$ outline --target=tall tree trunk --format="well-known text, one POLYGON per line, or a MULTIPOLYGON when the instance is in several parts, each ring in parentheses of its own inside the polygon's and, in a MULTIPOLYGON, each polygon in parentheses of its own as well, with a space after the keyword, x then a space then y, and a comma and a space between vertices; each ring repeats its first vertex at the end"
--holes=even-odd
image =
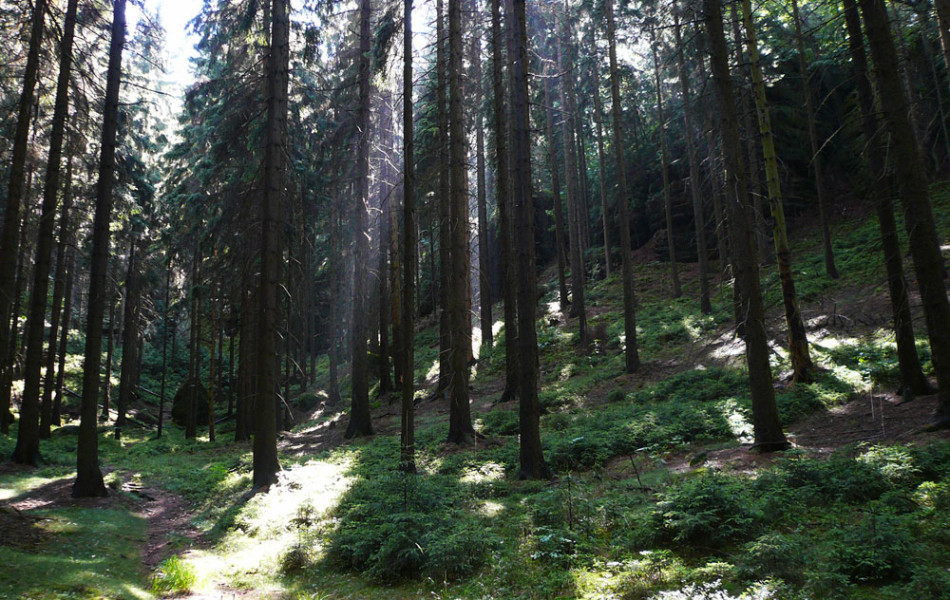
POLYGON ((346 433, 346 438, 373 435, 369 403, 366 324, 364 319, 365 289, 365 265, 368 255, 368 240, 366 234, 366 225, 369 206, 370 101, 370 70, 369 57, 371 41, 370 29, 371 9, 370 0, 359 0, 360 25, 358 69, 359 101, 357 124, 359 135, 357 165, 357 183, 358 189, 354 219, 354 268, 351 334, 352 365, 351 370, 351 411, 346 433))
POLYGON ((746 357, 753 411, 754 447, 765 452, 787 449, 789 445, 780 426, 769 362, 769 350, 752 226, 749 213, 742 199, 748 199, 733 89, 728 66, 728 54, 723 27, 721 0, 704 0, 705 18, 714 84, 719 107, 720 125, 729 184, 736 187, 738 193, 729 197, 728 212, 734 274, 745 322, 746 357))
POLYGON ((392 156, 392 148, 394 140, 393 129, 392 99, 388 91, 383 93, 380 104, 380 138, 381 156, 379 172, 379 186, 380 208, 378 244, 379 263, 378 265, 379 297, 378 324, 379 328, 379 347, 378 360, 379 396, 388 395, 393 389, 389 363, 390 347, 389 333, 392 304, 392 291, 389 284, 388 272, 389 268, 388 253, 390 245, 390 225, 392 205, 395 200, 393 192, 394 186, 390 167, 392 156))
POLYGON ((791 265, 791 257, 782 202, 782 193, 778 173, 778 166, 765 91, 765 86, 759 56, 750 0, 742 0, 742 10, 755 95, 755 101, 766 166, 766 175, 773 229, 773 235, 788 333, 790 358, 792 365, 792 381, 806 382, 811 381, 813 366, 810 356, 806 331, 799 307, 791 265))
MULTIPOLYGON (((880 179, 868 186, 877 212, 891 303, 899 366, 902 380, 902 391, 908 398, 918 394, 931 394, 934 390, 923 373, 916 347, 915 336, 896 223, 891 196, 892 190, 889 185, 880 186, 880 179)), ((855 78, 858 100, 862 116, 862 125, 866 140, 867 158, 871 174, 882 179, 886 172, 885 161, 879 135, 878 117, 874 107, 874 100, 864 42, 856 0, 844 0, 843 5, 855 78)))
POLYGON ((438 201, 439 233, 439 323, 440 330, 439 373, 437 393, 444 393, 449 383, 451 352, 451 316, 450 303, 452 234, 450 230, 451 212, 451 190, 450 139, 447 87, 448 60, 445 55, 446 40, 444 0, 437 0, 436 7, 437 33, 436 38, 437 100, 437 131, 436 136, 439 185, 438 201))
POLYGON ((45 329, 52 250, 54 242, 56 211, 60 189, 60 174, 68 108, 68 92, 72 59, 77 7, 77 0, 70 0, 64 22, 63 35, 60 46, 60 62, 43 198, 33 266, 33 279, 26 333, 26 352, 24 386, 21 398, 21 415, 14 458, 16 462, 35 464, 39 456, 40 418, 40 385, 43 362, 43 336, 45 329))
POLYGON ((544 83, 546 132, 548 140, 548 154, 552 187, 552 197, 555 221, 555 236, 559 307, 562 312, 567 312, 570 303, 566 277, 567 262, 564 244, 564 220, 561 195, 560 176, 558 164, 553 123, 554 119, 553 115, 554 111, 553 98, 551 91, 553 84, 553 68, 547 72, 544 83))
POLYGON ((519 376, 520 479, 541 479, 550 475, 543 457, 540 435, 540 405, 538 395, 538 351, 536 325, 536 309, 537 295, 531 170, 527 44, 525 0, 513 0, 505 4, 508 28, 508 60, 511 101, 511 178, 516 234, 517 261, 516 266, 517 280, 518 345, 520 364, 519 376))
MULTIPOLYGON (((0 429, 4 434, 8 433, 9 422, 6 417, 10 404, 10 385, 12 381, 11 367, 13 362, 13 355, 8 353, 11 335, 10 322, 16 287, 16 269, 19 246, 20 214, 27 190, 24 185, 35 89, 38 76, 40 52, 43 41, 45 16, 47 9, 47 0, 35 0, 31 25, 31 34, 21 95, 19 99, 17 125, 14 140, 5 210, 3 214, 3 227, 0 236, 0 389, 0 429)), ((31 440, 22 451, 17 451, 15 461, 35 464, 39 454, 38 434, 35 440, 31 440)))
POLYGON ((805 54, 805 47, 800 14, 797 0, 791 0, 796 37, 796 41, 806 117, 808 128, 811 153, 811 161, 815 177, 819 217, 819 223, 822 231, 823 249, 826 274, 832 279, 837 279, 839 275, 835 263, 830 231, 826 210, 825 184, 816 125, 816 121, 811 88, 809 81, 808 64, 805 54))
POLYGON ((188 377, 186 385, 187 411, 185 429, 185 439, 195 439, 197 435, 197 409, 198 383, 200 379, 200 331, 201 325, 200 318, 199 269, 201 258, 200 243, 197 243, 193 257, 191 279, 191 302, 189 335, 189 364, 188 377))
POLYGON ((450 409, 448 441, 459 444, 466 443, 475 433, 472 424, 469 393, 469 356, 471 352, 471 338, 468 326, 468 296, 470 271, 468 257, 468 232, 469 228, 465 121, 462 102, 462 72, 463 50, 461 8, 462 0, 449 0, 449 57, 448 66, 449 116, 451 203, 449 229, 451 242, 450 265, 449 313, 451 350, 449 391, 450 409))
POLYGON ((516 290, 517 270, 514 261, 514 239, 511 214, 511 206, 513 199, 508 148, 509 123, 505 100, 505 82, 502 75, 503 61, 501 15, 501 0, 491 0, 493 106, 495 154, 495 164, 497 179, 495 188, 498 219, 504 307, 505 355, 505 387, 498 402, 504 402, 518 396, 519 376, 519 352, 516 290))
POLYGON ((482 63, 481 13, 478 8, 477 2, 473 2, 473 28, 471 57, 473 73, 473 89, 475 97, 476 169, 476 183, 477 187, 476 206, 478 223, 479 298, 481 341, 482 348, 490 350, 493 346, 493 327, 490 258, 489 237, 489 223, 487 209, 486 171, 483 109, 484 87, 482 63))
POLYGON ((615 158, 616 162, 616 175, 618 180, 617 207, 621 232, 621 244, 624 328, 625 336, 625 371, 632 374, 638 370, 640 363, 636 333, 636 302, 628 206, 629 193, 626 176, 626 163, 624 155, 623 124, 615 33, 616 28, 612 0, 606 0, 605 5, 607 21, 607 36, 609 56, 615 158))
POLYGON ((859 0, 872 57, 875 67, 874 71, 885 122, 888 126, 891 147, 904 213, 904 218, 920 292, 938 386, 939 401, 934 427, 950 427, 950 310, 941 268, 942 258, 936 240, 936 231, 930 199, 928 183, 914 144, 913 132, 907 109, 907 99, 901 87, 896 51, 889 31, 885 6, 882 0, 859 0))
MULTIPOLYGON (((585 269, 583 249, 584 244, 582 230, 586 225, 578 181, 577 158, 575 139, 575 121, 577 112, 574 82, 573 62, 570 58, 570 31, 566 19, 562 19, 556 39, 557 57, 563 75, 560 81, 561 102, 564 109, 562 116, 562 135, 566 172, 571 264, 571 286, 572 298, 570 316, 578 319, 579 346, 585 353, 588 346, 585 293, 585 269), (566 42, 561 41, 562 36, 566 42)), ((565 2, 565 13, 568 8, 565 2)))
POLYGON ((684 45, 681 35, 679 8, 674 0, 673 8, 676 57, 682 97, 685 133, 684 135, 686 146, 690 178, 690 188, 696 240, 700 286, 700 306, 702 314, 710 314, 712 309, 710 300, 708 254, 700 177, 699 163, 693 137, 692 102, 689 79, 684 56, 684 45))
POLYGON ((400 446, 400 469, 408 473, 415 473, 414 393, 415 389, 414 366, 414 327, 415 283, 414 274, 416 262, 415 183, 413 96, 412 0, 404 0, 403 127, 404 152, 403 163, 403 229, 402 244, 403 262, 402 332, 401 336, 403 347, 402 358, 401 421, 400 446))
MULTIPOLYGON (((755 104, 754 93, 745 84, 738 89, 738 99, 741 112, 741 133, 745 134, 745 147, 747 160, 748 186, 751 201, 749 205, 753 213, 758 256, 762 264, 768 262, 771 254, 769 247, 769 228, 765 214, 760 176, 761 170, 760 155, 762 148, 761 135, 754 123, 755 104)), ((738 12, 738 2, 731 2, 729 6, 733 29, 735 60, 742 73, 741 80, 752 82, 751 66, 743 51, 743 43, 747 41, 742 34, 742 20, 738 12)))
POLYGON ((667 231, 667 242, 670 265, 672 289, 673 298, 678 298, 682 296, 682 287, 679 276, 676 257, 670 188, 669 173, 669 162, 665 131, 666 125, 661 85, 660 70, 655 29, 650 29, 652 55, 654 66, 654 74, 659 124, 659 134, 661 154, 661 167, 664 197, 664 208, 667 231))
POLYGON ((288 92, 289 82, 289 4, 287 0, 272 0, 271 38, 267 66, 267 84, 268 88, 266 138, 263 179, 261 263, 259 292, 256 370, 258 374, 255 414, 256 420, 253 441, 253 489, 266 489, 276 482, 280 466, 277 455, 276 420, 280 373, 278 358, 278 346, 280 319, 279 293, 282 277, 283 242, 281 232, 283 224, 281 210, 286 177, 288 92))
POLYGON ((73 497, 105 496, 107 492, 98 463, 98 442, 96 412, 99 388, 103 318, 105 303, 106 279, 110 247, 110 229, 115 175, 119 96, 122 68, 122 55, 126 32, 126 0, 115 0, 107 78, 103 126, 100 149, 100 160, 93 228, 93 242, 89 281, 89 294, 83 372, 80 431, 78 437, 77 460, 77 477, 72 490, 73 497))
POLYGON ((600 94, 601 93, 599 59, 595 59, 595 64, 592 70, 593 75, 594 117, 596 129, 599 175, 599 188, 601 204, 605 267, 605 277, 610 279, 611 273, 610 241, 608 219, 608 207, 606 189, 606 171, 603 127, 604 113, 600 94))

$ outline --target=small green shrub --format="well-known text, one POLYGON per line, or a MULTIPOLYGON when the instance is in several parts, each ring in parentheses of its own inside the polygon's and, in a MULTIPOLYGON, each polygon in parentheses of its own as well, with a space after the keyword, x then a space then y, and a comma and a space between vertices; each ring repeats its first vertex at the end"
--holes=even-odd
POLYGON ((196 575, 191 565, 176 556, 172 556, 160 564, 151 579, 152 593, 164 595, 189 592, 196 582, 196 575))
POLYGON ((748 484, 737 478, 718 474, 708 474, 686 480, 663 494, 653 514, 653 523, 659 538, 681 543, 721 544, 746 539, 754 535, 760 518, 755 509, 755 503, 748 484))
POLYGON ((489 435, 504 436, 517 435, 520 429, 518 412, 514 410, 496 409, 487 413, 481 417, 482 432, 489 435))
POLYGON ((828 533, 834 547, 834 568, 856 582, 882 582, 909 578, 913 564, 912 560, 916 549, 914 536, 907 520, 893 516, 868 514, 862 517, 858 523, 835 529, 828 533))
POLYGON ((464 496, 456 477, 440 475, 415 476, 389 472, 365 477, 354 486, 336 509, 337 527, 330 536, 325 557, 329 564, 339 569, 363 572, 374 580, 387 583, 427 576, 454 579, 470 574, 483 564, 495 542, 495 538, 464 505, 464 496))

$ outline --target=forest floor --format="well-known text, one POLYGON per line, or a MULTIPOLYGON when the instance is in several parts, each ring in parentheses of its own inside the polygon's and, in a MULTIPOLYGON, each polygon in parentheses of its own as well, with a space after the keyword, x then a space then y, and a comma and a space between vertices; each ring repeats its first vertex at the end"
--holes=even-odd
MULTIPOLYGON (((280 435, 281 481, 267 493, 250 495, 250 448, 230 441, 229 424, 219 430, 217 442, 186 440, 174 426, 158 441, 148 429, 130 429, 119 442, 104 425, 99 445, 110 496, 99 499, 70 498, 76 438, 68 427, 43 444, 44 466, 33 470, 0 463, 0 562, 18 567, 0 571, 1 598, 151 598, 164 595, 195 599, 437 598, 798 599, 945 599, 950 581, 950 431, 925 432, 936 405, 935 395, 904 402, 897 394, 897 366, 874 223, 858 215, 835 226, 841 281, 824 278, 815 240, 805 237, 795 245, 797 283, 815 362, 821 367, 812 384, 790 384, 777 276, 770 265, 762 270, 779 410, 793 450, 772 455, 749 452, 750 420, 742 346, 732 330, 730 288, 716 280, 713 315, 699 315, 693 299, 698 287, 695 265, 680 264, 687 297, 669 299, 668 267, 641 251, 638 282, 641 368, 634 376, 623 373, 618 279, 592 281, 588 295, 590 327, 603 326, 608 339, 582 354, 574 346, 576 323, 558 312, 549 272, 539 329, 543 442, 554 477, 546 482, 517 482, 517 405, 497 402, 503 387, 502 330, 474 367, 471 387, 473 420, 482 437, 464 448, 444 443, 448 408, 430 393, 439 344, 434 326, 418 331, 416 379, 428 382, 416 396, 419 478, 396 472, 399 426, 397 398, 375 398, 373 438, 345 441, 346 405, 327 406, 325 361, 315 385, 298 393, 317 407, 295 412, 295 427, 280 435)), ((943 239, 950 238, 950 188, 942 185, 935 196, 943 239)), ((919 348, 926 370, 930 359, 918 314, 919 348)), ((0 453, 10 452, 15 437, 0 437, 0 453)))

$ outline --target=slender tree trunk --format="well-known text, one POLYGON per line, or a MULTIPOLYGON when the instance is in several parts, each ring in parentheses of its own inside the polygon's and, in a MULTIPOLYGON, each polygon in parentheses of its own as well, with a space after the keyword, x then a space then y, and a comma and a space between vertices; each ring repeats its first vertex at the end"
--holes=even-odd
POLYGON ((139 301, 140 287, 138 270, 137 245, 138 232, 132 230, 128 268, 126 279, 126 296, 123 320, 124 324, 122 344, 123 349, 119 391, 117 406, 117 416, 115 424, 115 438, 119 439, 121 435, 121 429, 126 423, 126 413, 132 397, 136 355, 135 349, 137 345, 139 336, 138 322, 139 316, 139 301))
POLYGON ((810 356, 806 331, 798 303, 791 263, 791 257, 782 202, 782 194, 778 173, 778 166, 764 84, 752 15, 751 0, 742 0, 744 22, 755 94, 755 101, 764 154, 770 207, 773 224, 773 235, 788 333, 790 358, 792 365, 792 381, 806 382, 811 381, 813 366, 810 356))
POLYGON ((553 96, 551 92, 553 75, 553 70, 549 70, 544 83, 546 132, 548 140, 548 150, 555 222, 555 234, 556 256, 559 297, 559 307, 562 312, 567 312, 570 303, 566 277, 567 260, 564 245, 564 221, 561 194, 560 177, 558 165, 553 124, 554 118, 553 96))
POLYGON ((690 186, 697 250, 700 291, 700 306, 702 314, 710 314, 712 309, 710 300, 708 254, 700 177, 699 163, 693 138, 692 101, 688 74, 685 63, 683 41, 681 35, 679 8, 674 0, 673 8, 676 57, 682 97, 686 147, 690 177, 690 186))
POLYGON ((380 140, 382 149, 379 183, 380 209, 378 243, 379 262, 378 266, 379 298, 378 324, 379 328, 379 349, 378 358, 379 396, 388 395, 393 389, 389 361, 390 347, 389 340, 390 316, 392 305, 392 291, 389 286, 388 269, 388 252, 390 244, 390 223, 392 204, 395 200, 392 191, 394 187, 389 166, 391 159, 391 149, 393 144, 392 99, 386 91, 381 99, 380 114, 380 140))
POLYGON ((111 215, 113 203, 113 189, 115 177, 117 128, 118 124, 119 92, 122 71, 121 62, 126 33, 126 0, 115 0, 106 88, 103 128, 100 149, 100 160, 93 228, 93 243, 91 261, 81 408, 81 418, 77 452, 77 477, 72 490, 73 497, 105 496, 107 492, 98 463, 98 442, 96 412, 99 388, 103 316, 107 286, 106 279, 109 256, 111 215))
MULTIPOLYGON (((744 85, 738 89, 739 106, 742 114, 741 127, 744 131, 748 178, 748 188, 750 195, 749 209, 753 214, 759 261, 764 264, 770 260, 769 237, 769 229, 762 200, 760 153, 763 146, 760 134, 754 123, 755 104, 754 93, 744 85)), ((735 60, 742 73, 741 79, 752 81, 751 66, 743 51, 743 43, 748 41, 742 35, 742 20, 738 13, 738 2, 731 2, 729 5, 733 29, 735 60)))
POLYGON ((351 342, 352 356, 351 376, 352 384, 351 411, 346 433, 346 438, 373 435, 369 402, 367 353, 366 348, 367 340, 365 320, 365 265, 368 255, 368 240, 366 234, 366 226, 369 203, 370 103, 370 70, 369 57, 371 41, 370 29, 371 9, 370 0, 360 0, 359 7, 360 15, 359 20, 360 26, 358 67, 359 87, 359 103, 357 126, 359 132, 357 180, 358 191, 355 209, 354 230, 355 240, 352 320, 351 324, 352 338, 351 342))
POLYGON ((608 219, 609 214, 606 190, 606 171, 603 126, 604 114, 600 92, 600 77, 599 60, 595 60, 595 66, 593 70, 594 102, 594 116, 596 127, 599 175, 599 188, 601 204, 605 267, 605 277, 610 279, 611 273, 610 241, 608 219))
POLYGON ((436 97, 437 107, 437 130, 436 137, 439 172, 438 214, 439 220, 439 320, 440 331, 439 374, 437 393, 443 393, 449 383, 451 352, 451 316, 450 303, 452 234, 450 230, 451 212, 451 198, 450 131, 448 108, 447 83, 448 60, 445 55, 446 40, 444 0, 437 0, 436 5, 437 33, 436 37, 437 87, 436 97))
MULTIPOLYGON (((20 245, 18 241, 22 207, 28 190, 24 185, 35 90, 39 69, 40 55, 43 39, 47 0, 36 0, 33 10, 30 41, 25 68, 23 84, 18 106, 18 115, 11 162, 9 184, 3 218, 3 227, 0 233, 0 389, 0 429, 4 434, 8 433, 9 423, 7 419, 10 403, 11 368, 14 358, 8 351, 12 334, 10 326, 11 316, 17 316, 11 310, 16 292, 16 268, 20 245)), ((21 451, 18 444, 14 460, 22 463, 35 464, 39 457, 38 434, 34 439, 24 440, 25 444, 21 451)), ((28 421, 37 419, 27 414, 28 421)))
POLYGON ((164 420, 167 369, 168 362, 167 352, 169 320, 170 288, 170 284, 172 271, 171 262, 171 257, 169 257, 166 267, 166 281, 163 311, 162 346, 162 371, 160 387, 157 438, 161 438, 163 432, 164 420))
POLYGON ((859 0, 872 57, 875 67, 874 71, 884 118, 890 133, 890 142, 904 213, 904 218, 920 292, 938 386, 938 405, 934 427, 950 427, 950 310, 942 272, 942 258, 936 240, 936 233, 927 180, 914 143, 912 126, 907 112, 907 99, 901 87, 896 50, 889 31, 885 6, 882 0, 859 0))
POLYGON ((67 249, 63 315, 61 331, 58 346, 58 363, 52 410, 52 423, 57 426, 61 424, 62 404, 65 374, 65 365, 67 350, 67 344, 71 319, 73 287, 75 276, 75 249, 71 246, 67 249))
POLYGON ((628 211, 628 200, 629 194, 626 176, 626 162, 624 157, 623 126, 619 76, 615 36, 615 23, 612 0, 606 0, 607 36, 609 54, 614 144, 616 164, 616 174, 618 181, 617 204, 621 233, 621 243, 624 327, 625 337, 625 371, 631 374, 638 370, 640 363, 636 333, 636 298, 634 284, 633 259, 631 253, 630 223, 628 211))
POLYGON ((473 3, 473 29, 471 58, 473 70, 473 89, 475 96, 476 169, 478 234, 479 294, 481 345, 483 349, 491 349, 493 345, 493 327, 492 304, 489 237, 489 224, 487 208, 486 171, 483 108, 484 87, 482 61, 481 14, 475 1, 473 3))
POLYGON ((583 238, 582 229, 586 227, 586 219, 581 215, 584 213, 578 181, 575 136, 575 122, 577 111, 573 80, 573 63, 570 59, 570 44, 562 44, 561 37, 569 41, 570 31, 567 23, 563 18, 560 27, 560 35, 556 35, 556 45, 560 68, 563 74, 560 83, 561 101, 564 108, 562 122, 562 134, 566 173, 571 261, 571 286, 572 298, 570 316, 578 319, 579 347, 585 353, 588 346, 585 293, 585 271, 583 255, 583 238))
POLYGON ((72 244, 70 213, 73 201, 72 180, 73 167, 72 156, 68 156, 66 174, 64 185, 64 198, 59 220, 59 241, 57 245, 56 268, 54 283, 53 299, 50 320, 50 329, 47 346, 46 367, 43 389, 40 434, 45 440, 50 437, 53 420, 53 391, 56 379, 57 342, 59 335, 66 282, 68 275, 66 261, 67 248, 72 244))
POLYGON ((520 362, 519 393, 520 459, 519 478, 524 479, 540 479, 548 477, 549 471, 543 457, 539 428, 540 406, 538 395, 538 351, 536 325, 536 309, 537 295, 531 171, 527 42, 525 0, 513 0, 507 3, 509 85, 511 96, 511 136, 512 146, 511 179, 516 233, 517 263, 517 283, 518 345, 520 362))
POLYGON ((498 402, 505 402, 519 395, 519 357, 517 303, 516 296, 517 274, 514 262, 514 239, 511 214, 513 191, 510 176, 510 162, 507 137, 509 130, 509 123, 505 100, 505 82, 502 74, 503 62, 501 15, 501 0, 491 0, 493 106, 495 151, 497 183, 495 187, 498 218, 504 309, 505 353, 505 387, 498 402))
POLYGON ((677 266, 670 190, 669 173, 669 162, 665 131, 666 125, 661 84, 660 69, 655 31, 650 29, 652 55, 654 64, 654 75, 659 123, 659 132, 661 155, 661 168, 664 192, 664 202, 668 250, 670 265, 672 289, 672 294, 674 298, 682 297, 682 289, 677 266))
POLYGON ((109 321, 109 326, 107 342, 105 372, 103 378, 102 406, 99 419, 103 422, 107 422, 110 416, 112 388, 112 375, 116 342, 115 338, 117 329, 116 324, 116 314, 119 296, 118 287, 118 264, 113 261, 111 276, 107 284, 110 290, 109 321))
POLYGON ((728 54, 723 27, 721 0, 704 0, 706 27, 709 39, 710 60, 719 108, 720 124, 729 185, 737 187, 737 193, 729 198, 728 209, 733 268, 745 319, 746 357, 753 411, 754 447, 765 452, 787 449, 789 445, 780 426, 769 362, 769 351, 752 226, 747 208, 741 201, 748 197, 735 106, 735 98, 728 66, 728 54))
POLYGON ((791 0, 796 37, 797 50, 799 57, 799 67, 801 75, 802 91, 809 134, 811 153, 811 161, 814 173, 819 213, 819 221, 822 232, 824 258, 826 274, 832 279, 838 279, 839 274, 836 268, 830 230, 826 212, 825 184, 820 151, 820 146, 817 134, 815 112, 813 105, 811 86, 809 82, 808 65, 805 55, 804 37, 802 32, 801 19, 797 0, 791 0))
POLYGON ((401 338, 403 346, 402 359, 401 418, 400 453, 400 469, 408 473, 415 473, 414 390, 414 323, 415 285, 414 272, 416 263, 415 182, 413 102, 412 0, 404 0, 403 125, 404 154, 403 161, 403 237, 402 242, 403 264, 402 331, 401 338))

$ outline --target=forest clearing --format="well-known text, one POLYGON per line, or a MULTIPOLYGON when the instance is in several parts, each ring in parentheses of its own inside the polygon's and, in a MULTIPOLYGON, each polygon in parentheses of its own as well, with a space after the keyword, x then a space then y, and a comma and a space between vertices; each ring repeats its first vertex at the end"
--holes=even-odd
POLYGON ((270 599, 945 600, 950 597, 950 322, 946 262, 950 244, 950 1, 820 0, 752 3, 748 0, 469 0, 328 2, 275 0, 0 0, 0 180, 0 599, 270 599))

